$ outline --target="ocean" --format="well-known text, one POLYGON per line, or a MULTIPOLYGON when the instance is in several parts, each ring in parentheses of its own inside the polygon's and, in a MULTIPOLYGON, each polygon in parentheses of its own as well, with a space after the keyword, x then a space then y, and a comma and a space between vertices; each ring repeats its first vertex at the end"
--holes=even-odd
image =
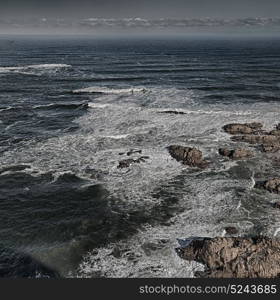
MULTIPOLYGON (((223 125, 234 122, 263 122, 265 129, 272 129, 280 120, 280 39, 185 38, 97 39, 82 37, 42 38, 1 36, 0 41, 0 214, 0 260, 8 262, 11 255, 26 255, 64 277, 193 277, 193 272, 202 268, 201 264, 180 260, 175 251, 179 240, 193 236, 208 237, 223 236, 226 225, 238 227, 241 236, 260 234, 277 237, 280 231, 279 213, 270 206, 278 197, 253 188, 255 180, 275 176, 279 173, 279 165, 257 152, 253 159, 231 162, 218 154, 218 148, 236 145, 222 129, 223 125), (199 148, 211 164, 203 171, 182 165, 171 157, 166 148, 174 144, 199 148), (145 156, 144 160, 125 168, 117 168, 120 160, 145 156)), ((24 260, 18 260, 19 270, 27 276, 48 277, 41 269, 29 274, 24 268, 24 260)))

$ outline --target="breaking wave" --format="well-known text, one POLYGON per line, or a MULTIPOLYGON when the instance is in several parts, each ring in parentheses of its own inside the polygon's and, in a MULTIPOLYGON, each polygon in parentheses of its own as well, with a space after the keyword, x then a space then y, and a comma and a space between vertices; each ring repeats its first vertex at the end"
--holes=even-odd
POLYGON ((77 89, 72 92, 75 93, 88 93, 107 94, 129 94, 140 93, 144 93, 148 91, 146 88, 126 88, 118 89, 102 87, 86 87, 88 88, 77 89))
POLYGON ((39 64, 35 65, 20 66, 8 67, 0 67, 0 74, 14 74, 37 75, 41 75, 45 73, 50 73, 56 72, 62 69, 72 68, 71 67, 71 65, 65 64, 39 64))

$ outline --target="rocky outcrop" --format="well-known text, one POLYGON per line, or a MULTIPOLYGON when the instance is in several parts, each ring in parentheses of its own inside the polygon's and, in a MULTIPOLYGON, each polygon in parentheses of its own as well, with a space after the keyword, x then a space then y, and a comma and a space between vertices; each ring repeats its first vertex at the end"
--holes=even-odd
POLYGON ((245 124, 237 123, 228 124, 224 126, 223 127, 224 131, 230 134, 253 134, 259 132, 262 128, 263 127, 262 123, 257 122, 253 122, 251 123, 243 123, 245 124))
POLYGON ((136 159, 125 159, 120 161, 118 167, 119 168, 128 168, 131 164, 144 162, 148 159, 150 158, 147 156, 142 156, 136 159))
POLYGON ((227 226, 229 227, 225 227, 225 230, 226 234, 233 235, 238 234, 238 229, 237 228, 232 226, 227 226))
POLYGON ((275 178, 271 179, 264 181, 257 182, 255 185, 256 188, 264 189, 270 192, 271 193, 275 193, 280 194, 280 178, 275 178))
POLYGON ((183 163, 183 164, 195 167, 205 168, 208 164, 208 162, 203 159, 203 156, 201 151, 195 148, 188 147, 177 145, 172 145, 166 148, 169 150, 170 155, 178 161, 183 163))
POLYGON ((276 144, 280 143, 280 136, 270 135, 243 135, 239 136, 235 136, 231 137, 231 140, 239 142, 244 142, 252 144, 265 144, 267 145, 272 144, 276 144))
POLYGON ((261 148, 263 152, 274 153, 279 151, 280 149, 280 143, 275 143, 271 144, 262 144, 261 147, 263 148, 261 148))
POLYGON ((214 238, 195 238, 187 240, 185 246, 176 249, 177 254, 182 258, 189 261, 196 261, 205 265, 206 269, 205 272, 195 274, 204 277, 225 278, 254 278, 258 277, 265 278, 274 278, 280 276, 280 241, 274 238, 262 237, 243 238, 239 237, 218 237, 214 238))
POLYGON ((233 150, 225 148, 220 148, 219 150, 219 154, 223 156, 225 156, 232 159, 241 159, 250 158, 254 156, 254 153, 252 151, 245 149, 241 148, 237 149, 233 149, 233 150))

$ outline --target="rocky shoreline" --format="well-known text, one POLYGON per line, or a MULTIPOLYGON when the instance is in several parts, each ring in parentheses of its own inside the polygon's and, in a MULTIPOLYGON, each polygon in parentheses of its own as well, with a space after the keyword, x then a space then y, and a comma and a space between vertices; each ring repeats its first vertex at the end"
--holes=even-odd
MULTIPOLYGON (((205 272, 196 273, 195 276, 202 277, 235 277, 239 278, 262 277, 280 277, 280 240, 263 236, 251 237, 236 237, 238 234, 238 229, 234 227, 226 227, 225 230, 227 237, 205 238, 193 238, 187 239, 185 243, 176 249, 177 254, 183 259, 190 261, 198 261, 206 266, 205 272)), ((251 159, 255 157, 258 152, 262 155, 274 154, 280 151, 280 123, 275 126, 275 130, 267 131, 263 129, 263 124, 258 122, 250 123, 238 123, 226 124, 222 129, 231 136, 232 141, 238 143, 238 147, 217 149, 218 154, 226 159, 233 160, 242 160, 251 159), (249 145, 249 149, 245 146, 240 146, 240 144, 249 145)), ((193 147, 181 145, 171 145, 166 148, 171 157, 183 165, 194 168, 202 169, 206 168, 212 163, 205 159, 201 150, 193 147)), ((270 193, 280 194, 280 177, 278 178, 268 178, 263 181, 256 181, 253 188, 263 190, 270 193)), ((124 159, 119 162, 118 168, 126 168, 135 163, 143 163, 150 157, 144 156, 138 156, 140 157, 124 159)), ((132 149, 125 154, 129 156, 133 154, 142 154, 141 150, 132 149)), ((273 204, 274 209, 280 209, 280 200, 273 204)))
POLYGON ((205 271, 194 274, 199 277, 224 278, 254 278, 258 277, 265 278, 274 278, 280 276, 280 240, 266 237, 252 237, 248 238, 236 237, 217 237, 215 238, 194 238, 187 240, 184 246, 176 249, 177 254, 183 259, 190 261, 195 261, 205 265, 205 271))
MULTIPOLYGON (((189 240, 181 247, 176 249, 177 254, 183 259, 190 261, 196 261, 205 265, 205 271, 196 273, 195 276, 200 277, 205 277, 224 278, 229 277, 234 278, 252 278, 256 277, 269 278, 280 277, 280 265, 279 261, 280 255, 280 240, 276 238, 272 238, 261 236, 257 237, 227 237, 205 238, 194 238, 189 240)), ((260 149, 265 153, 275 153, 280 150, 280 124, 276 125, 274 130, 270 131, 264 131, 262 123, 255 123, 235 124, 228 124, 223 127, 223 130, 232 136, 231 140, 237 142, 244 142, 255 146, 256 150, 260 149)), ((246 148, 228 149, 218 149, 219 154, 230 159, 248 159, 254 157, 254 152, 246 148)), ((271 193, 280 194, 280 178, 268 178, 267 180, 256 182, 253 188, 263 189, 271 193)), ((233 235, 238 234, 238 230, 233 227, 225 228, 226 234, 233 235)), ((272 207, 280 209, 280 202, 275 202, 272 207)))

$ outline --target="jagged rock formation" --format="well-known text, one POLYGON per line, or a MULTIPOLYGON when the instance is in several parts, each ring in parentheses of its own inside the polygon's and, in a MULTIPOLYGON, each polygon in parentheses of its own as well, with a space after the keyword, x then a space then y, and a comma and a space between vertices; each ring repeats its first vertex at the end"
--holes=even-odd
POLYGON ((264 181, 257 182, 255 185, 256 188, 259 188, 264 189, 272 193, 276 193, 279 194, 280 192, 280 178, 274 178, 272 179, 271 179, 264 181))
POLYGON ((178 161, 182 162, 183 164, 195 167, 205 168, 208 164, 208 162, 203 159, 203 156, 201 151, 195 148, 188 147, 177 145, 172 145, 167 148, 171 156, 174 158, 178 161))
POLYGON ((262 147, 262 151, 265 152, 274 153, 280 150, 280 143, 276 143, 272 144, 263 144, 262 147))
POLYGON ((270 135, 243 135, 239 136, 235 136, 231 137, 231 140, 238 142, 244 142, 252 144, 272 144, 279 143, 280 141, 280 136, 270 135))
POLYGON ((185 247, 177 248, 176 251, 180 257, 189 261, 198 261, 206 266, 205 272, 196 274, 196 275, 205 277, 226 278, 254 278, 258 277, 265 278, 274 278, 280 276, 280 241, 274 238, 262 237, 243 238, 239 237, 218 237, 214 238, 195 238, 191 239, 186 243, 185 247))
POLYGON ((231 149, 224 148, 220 148, 219 150, 219 154, 223 156, 225 156, 232 159, 239 159, 250 158, 254 156, 254 153, 251 151, 243 148, 235 149, 231 150, 231 149))
POLYGON ((263 126, 262 123, 257 122, 253 122, 251 123, 243 123, 245 124, 236 123, 228 124, 223 127, 224 131, 230 134, 254 134, 260 131, 263 126))

